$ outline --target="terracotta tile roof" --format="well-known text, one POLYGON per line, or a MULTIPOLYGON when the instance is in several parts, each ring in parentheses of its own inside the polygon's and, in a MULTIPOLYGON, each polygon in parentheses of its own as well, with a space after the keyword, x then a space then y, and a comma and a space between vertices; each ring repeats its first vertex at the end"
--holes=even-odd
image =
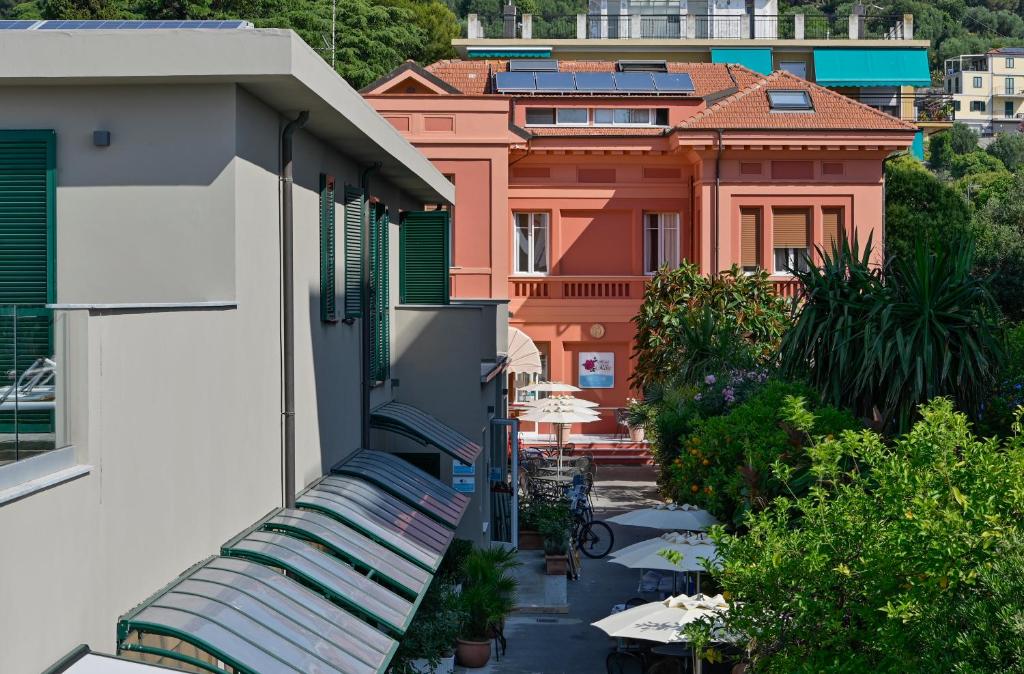
MULTIPOLYGON (((694 95, 702 97, 732 88, 744 88, 756 82, 761 76, 741 66, 709 63, 687 63, 669 62, 668 67, 669 72, 690 74, 695 86, 694 95)), ((468 95, 478 95, 488 93, 489 73, 507 71, 508 60, 455 60, 440 61, 426 67, 426 70, 468 95)), ((616 72, 616 61, 582 61, 560 60, 558 69, 563 72, 616 72)))
POLYGON ((663 127, 640 128, 618 127, 527 127, 527 132, 531 135, 537 137, 568 137, 591 136, 611 136, 615 137, 630 136, 657 136, 666 135, 670 130, 663 127))
POLYGON ((777 71, 766 77, 760 78, 737 93, 720 100, 678 127, 680 129, 782 129, 823 130, 834 129, 917 131, 915 126, 835 92, 782 71, 777 71), (814 112, 771 112, 766 92, 774 89, 809 91, 814 107, 814 112))

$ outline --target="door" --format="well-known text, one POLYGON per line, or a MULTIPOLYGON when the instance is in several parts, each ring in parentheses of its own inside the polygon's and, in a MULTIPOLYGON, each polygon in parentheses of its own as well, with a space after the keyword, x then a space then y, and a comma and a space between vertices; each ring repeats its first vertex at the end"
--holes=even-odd
POLYGON ((1009 118, 1014 118, 1014 105, 1013 101, 1004 101, 1004 117, 1009 118))

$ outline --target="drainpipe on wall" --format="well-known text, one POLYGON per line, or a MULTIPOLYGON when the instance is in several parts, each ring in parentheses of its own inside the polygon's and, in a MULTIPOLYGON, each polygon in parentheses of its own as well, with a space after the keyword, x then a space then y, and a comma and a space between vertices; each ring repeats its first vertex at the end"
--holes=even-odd
POLYGON ((372 309, 370 303, 371 298, 370 249, 369 241, 370 203, 369 199, 370 189, 370 173, 381 168, 381 163, 377 162, 366 167, 361 174, 360 182, 363 202, 362 233, 362 270, 360 303, 362 308, 360 351, 361 389, 360 395, 361 401, 360 447, 367 449, 370 445, 370 392, 373 385, 370 375, 370 353, 372 309))
POLYGON ((284 385, 284 408, 282 413, 284 425, 283 474, 285 507, 292 508, 295 504, 295 436, 294 355, 294 286, 293 269, 294 263, 293 240, 293 137, 295 132, 306 124, 309 118, 309 111, 301 111, 297 118, 286 125, 281 134, 281 173, 280 178, 282 186, 281 206, 282 238, 282 302, 283 324, 282 347, 282 366, 284 385))
POLYGON ((714 226, 712 230, 712 254, 711 275, 717 275, 720 267, 719 261, 720 255, 720 173, 721 159, 723 151, 723 129, 717 129, 717 147, 714 204, 714 226))

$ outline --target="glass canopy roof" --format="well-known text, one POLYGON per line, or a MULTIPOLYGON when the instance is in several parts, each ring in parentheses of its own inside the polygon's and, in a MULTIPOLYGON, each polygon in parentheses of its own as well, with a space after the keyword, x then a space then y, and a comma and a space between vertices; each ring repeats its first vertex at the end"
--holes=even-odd
POLYGON ((383 672, 397 648, 397 642, 294 580, 257 563, 235 558, 213 557, 192 568, 173 583, 121 618, 118 625, 119 649, 175 657, 210 671, 219 671, 215 665, 218 660, 237 670, 264 673, 366 674, 383 672), (147 635, 179 639, 196 647, 216 660, 212 663, 180 655, 157 646, 147 635))
POLYGON ((456 528, 470 501, 469 497, 459 492, 400 458, 381 451, 361 449, 333 468, 332 472, 361 478, 378 486, 451 528, 456 528))
POLYGON ((371 426, 377 428, 402 434, 424 444, 432 445, 465 463, 472 464, 483 449, 480 445, 431 415, 411 405, 395 402, 391 402, 372 410, 371 415, 371 426))

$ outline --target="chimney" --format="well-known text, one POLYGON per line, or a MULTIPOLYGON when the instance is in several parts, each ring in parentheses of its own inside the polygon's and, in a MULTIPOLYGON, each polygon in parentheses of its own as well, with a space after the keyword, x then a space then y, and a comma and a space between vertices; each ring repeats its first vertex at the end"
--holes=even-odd
POLYGON ((514 39, 517 35, 517 7, 510 2, 503 7, 503 38, 509 38, 514 39))

